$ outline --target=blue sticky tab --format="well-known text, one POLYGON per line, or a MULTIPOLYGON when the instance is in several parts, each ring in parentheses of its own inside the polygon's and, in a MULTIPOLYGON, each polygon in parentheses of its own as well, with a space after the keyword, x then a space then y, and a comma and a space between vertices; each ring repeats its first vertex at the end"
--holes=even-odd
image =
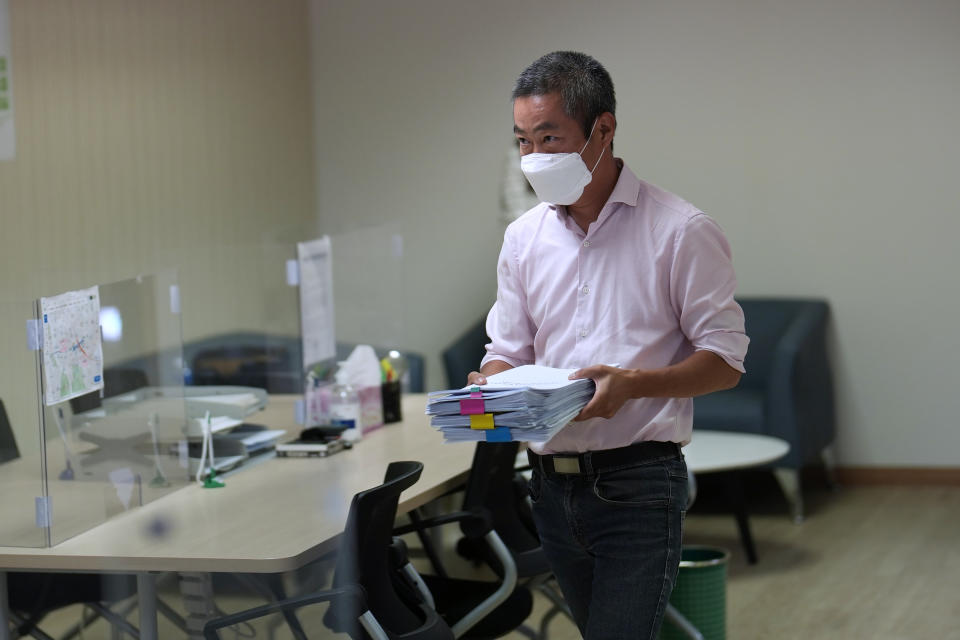
POLYGON ((486 431, 486 442, 510 442, 511 438, 510 429, 507 427, 498 427, 486 431))

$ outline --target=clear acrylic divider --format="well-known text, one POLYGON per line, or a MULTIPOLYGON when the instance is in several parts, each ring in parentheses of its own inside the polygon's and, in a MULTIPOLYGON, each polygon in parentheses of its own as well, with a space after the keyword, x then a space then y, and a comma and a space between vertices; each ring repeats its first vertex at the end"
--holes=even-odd
MULTIPOLYGON (((94 341, 82 328, 74 336, 62 327, 53 344, 46 345, 38 370, 41 394, 41 437, 45 459, 48 544, 57 544, 126 511, 147 504, 190 483, 185 428, 187 421, 184 395, 179 286, 175 272, 163 272, 99 286, 99 323, 102 340, 103 388, 76 396, 78 385, 82 391, 81 369, 86 363, 64 355, 94 341)), ((43 323, 41 303, 37 302, 37 318, 43 323)))
MULTIPOLYGON (((221 313, 215 317, 209 309, 185 311, 184 358, 190 373, 190 385, 241 385, 263 388, 271 394, 305 394, 308 373, 312 372, 310 384, 330 384, 338 362, 346 358, 357 344, 373 345, 381 357, 391 349, 405 350, 404 237, 398 225, 384 225, 337 233, 326 233, 314 224, 279 226, 254 244, 217 247, 217 262, 231 266, 232 278, 243 278, 243 300, 221 300, 216 304, 221 313), (298 246, 326 236, 330 238, 334 319, 329 328, 335 339, 333 356, 318 361, 304 357, 304 324, 298 246)), ((416 371, 422 387, 422 365, 416 371)), ((316 333, 316 326, 308 328, 308 333, 316 333)))
POLYGON ((0 303, 0 358, 4 365, 0 370, 0 488, 0 546, 31 547, 43 547, 49 544, 43 518, 46 513, 42 508, 46 497, 44 486, 44 457, 37 434, 38 417, 38 380, 36 376, 39 352, 30 347, 38 348, 33 301, 18 301, 3 299, 0 303), (27 334, 33 330, 33 341, 27 334))

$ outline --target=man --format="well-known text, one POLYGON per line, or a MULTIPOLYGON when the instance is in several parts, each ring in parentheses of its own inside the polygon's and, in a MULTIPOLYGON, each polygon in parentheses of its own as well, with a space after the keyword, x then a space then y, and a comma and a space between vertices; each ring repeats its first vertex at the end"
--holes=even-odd
POLYGON ((575 52, 554 52, 539 59, 521 74, 513 91, 514 129, 521 153, 521 168, 542 202, 508 226, 498 264, 498 296, 487 320, 488 353, 468 383, 484 384, 487 376, 526 363, 578 370, 570 378, 592 378, 596 384, 596 393, 575 420, 546 443, 531 443, 528 453, 533 469, 530 492, 542 545, 582 635, 589 640, 656 637, 677 574, 688 479, 680 447, 692 435, 692 397, 737 385, 747 347, 742 311, 733 299, 735 280, 728 243, 716 223, 684 200, 638 179, 612 151, 616 128, 614 87, 607 71, 594 58, 575 52))

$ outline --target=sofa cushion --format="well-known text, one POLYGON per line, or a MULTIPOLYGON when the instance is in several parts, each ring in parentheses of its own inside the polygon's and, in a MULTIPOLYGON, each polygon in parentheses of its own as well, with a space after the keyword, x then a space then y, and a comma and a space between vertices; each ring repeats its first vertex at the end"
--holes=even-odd
POLYGON ((752 389, 734 388, 723 392, 704 395, 694 399, 694 428, 699 429, 729 431, 764 434, 764 396, 762 392, 752 389))

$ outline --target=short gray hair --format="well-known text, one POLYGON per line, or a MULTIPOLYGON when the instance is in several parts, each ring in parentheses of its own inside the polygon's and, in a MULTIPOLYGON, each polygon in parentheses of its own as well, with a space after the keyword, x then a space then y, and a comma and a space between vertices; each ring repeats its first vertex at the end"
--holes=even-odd
POLYGON ((512 99, 556 93, 560 94, 565 113, 580 122, 587 138, 597 117, 606 112, 615 114, 616 102, 614 86, 609 73, 596 59, 586 54, 570 51, 556 51, 543 56, 526 68, 518 77, 512 93, 512 99))

